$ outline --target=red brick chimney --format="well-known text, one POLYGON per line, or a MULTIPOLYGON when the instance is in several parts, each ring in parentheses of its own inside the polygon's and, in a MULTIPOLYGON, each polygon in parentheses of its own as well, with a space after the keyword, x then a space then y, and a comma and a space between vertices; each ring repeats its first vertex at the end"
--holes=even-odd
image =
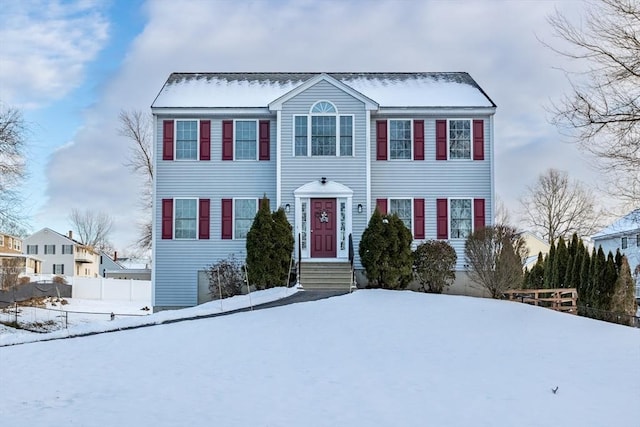
POLYGON ((70 229, 68 232, 68 235, 69 239, 73 239, 73 233, 70 229))

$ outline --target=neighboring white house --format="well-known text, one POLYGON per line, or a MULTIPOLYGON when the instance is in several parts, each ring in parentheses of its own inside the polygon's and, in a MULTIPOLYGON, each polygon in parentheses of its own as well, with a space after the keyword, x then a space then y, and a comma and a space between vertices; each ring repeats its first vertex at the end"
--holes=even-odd
POLYGON ((41 274, 51 274, 68 276, 91 277, 98 277, 99 261, 99 254, 91 248, 73 239, 71 232, 66 236, 48 228, 44 228, 24 239, 23 246, 23 250, 25 254, 38 257, 42 262, 41 274))
POLYGON ((537 262, 540 252, 544 257, 548 255, 550 249, 550 245, 545 241, 533 233, 528 231, 526 231, 521 235, 525 242, 527 249, 527 256, 523 267, 530 271, 537 262))
MULTIPOLYGON (((494 213, 494 171, 493 149, 495 104, 466 72, 442 73, 172 73, 151 106, 154 119, 154 172, 153 262, 154 310, 192 306, 206 300, 206 286, 198 282, 198 273, 208 265, 233 254, 242 261, 246 255, 246 235, 257 211, 259 198, 266 195, 273 210, 282 206, 293 228, 296 245, 295 258, 301 265, 300 283, 306 288, 319 285, 312 280, 314 267, 328 280, 330 269, 349 268, 351 253, 360 286, 366 285, 358 253, 359 241, 376 206, 384 213, 397 213, 413 233, 414 246, 427 239, 447 239, 458 253, 457 280, 450 292, 481 294, 465 280, 464 240, 476 228, 491 224, 494 213)), ((342 286, 349 289, 349 279, 342 286)))
POLYGON ((101 276, 106 278, 123 279, 144 280, 148 281, 151 280, 150 260, 125 257, 126 258, 118 258, 117 251, 112 258, 109 254, 100 251, 100 265, 99 270, 101 276))
POLYGON ((636 209, 613 223, 599 232, 592 236, 595 248, 601 246, 606 255, 610 250, 614 255, 618 249, 627 257, 631 271, 636 280, 636 296, 640 299, 640 209, 636 209))

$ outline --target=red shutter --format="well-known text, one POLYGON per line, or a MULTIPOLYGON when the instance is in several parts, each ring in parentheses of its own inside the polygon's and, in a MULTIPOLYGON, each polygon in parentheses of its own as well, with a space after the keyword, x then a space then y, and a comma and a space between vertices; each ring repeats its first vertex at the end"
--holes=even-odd
POLYGON ((173 239, 173 199, 162 199, 162 239, 173 239))
POLYGON ((233 221, 233 199, 222 199, 222 239, 232 239, 233 221))
POLYGON ((199 239, 209 239, 210 235, 209 231, 210 225, 210 199, 199 199, 199 222, 198 226, 199 232, 199 239))
POLYGON ((414 239, 425 239, 425 199, 414 199, 414 239))
POLYGON ((437 239, 448 239, 448 199, 437 199, 437 239))
POLYGON ((211 124, 210 120, 200 120, 200 160, 210 160, 211 152, 210 148, 211 128, 211 124))
POLYGON ((485 199, 474 199, 474 231, 486 227, 485 218, 485 199))
POLYGON ((222 122, 222 160, 233 160, 233 120, 226 120, 222 122))
POLYGON ((484 120, 473 120, 473 160, 484 160, 484 120))
POLYGON ((424 120, 414 120, 413 125, 413 144, 414 160, 424 160, 424 120))
POLYGON ((165 120, 163 123, 163 160, 173 160, 174 156, 174 120, 165 120))
POLYGON ((270 120, 260 120, 259 123, 259 160, 270 160, 270 120))
POLYGON ((447 160, 447 120, 436 120, 436 160, 447 160))
POLYGON ((376 123, 377 160, 387 160, 387 120, 378 120, 376 123))
POLYGON ((378 210, 380 214, 385 215, 387 214, 387 199, 377 199, 376 201, 376 205, 378 210))

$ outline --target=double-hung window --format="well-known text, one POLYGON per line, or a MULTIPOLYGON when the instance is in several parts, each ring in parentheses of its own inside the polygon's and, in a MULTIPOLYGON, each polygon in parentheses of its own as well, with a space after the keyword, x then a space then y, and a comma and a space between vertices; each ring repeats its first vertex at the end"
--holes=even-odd
POLYGON ((465 119, 461 119, 459 120, 449 120, 449 159, 471 159, 471 120, 465 119))
POLYGON ((197 234, 197 199, 175 199, 175 216, 174 221, 175 239, 195 239, 197 234))
POLYGON ((198 120, 176 120, 176 160, 196 160, 198 157, 198 120))
POLYGON ((64 274, 64 264, 53 264, 53 274, 64 274))
POLYGON ((628 247, 628 237, 622 237, 621 240, 621 249, 627 249, 628 247))
POLYGON ((472 199, 450 199, 450 234, 451 238, 467 238, 472 232, 472 199))
POLYGON ((235 160, 257 160, 257 121, 253 120, 237 120, 235 123, 235 160))
POLYGON ((389 214, 397 214, 400 219, 402 220, 409 230, 412 230, 412 199, 389 199, 389 214))
POLYGON ((73 254, 73 245, 69 245, 71 244, 67 245, 62 245, 62 254, 73 254))
POLYGON ((55 245, 44 245, 44 254, 48 255, 52 255, 55 254, 55 245))
POLYGON ((38 245, 27 245, 27 254, 33 255, 37 255, 38 253, 38 245))
POLYGON ((412 139, 411 120, 389 120, 389 149, 390 159, 412 159, 412 139))
POLYGON ((258 200, 254 198, 252 199, 235 199, 234 216, 234 235, 235 239, 246 239, 248 233, 256 215, 258 207, 258 200))
POLYGON ((353 156, 353 139, 354 135, 353 124, 353 115, 339 115, 337 109, 330 101, 319 101, 312 106, 308 115, 302 115, 294 116, 293 122, 294 140, 294 156, 353 156))

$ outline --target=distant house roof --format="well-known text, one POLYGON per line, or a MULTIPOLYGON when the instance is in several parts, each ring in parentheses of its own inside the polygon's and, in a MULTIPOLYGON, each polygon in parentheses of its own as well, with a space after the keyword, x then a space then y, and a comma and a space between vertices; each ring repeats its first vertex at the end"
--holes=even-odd
POLYGON ((265 107, 311 79, 324 74, 348 86, 383 107, 496 107, 494 103, 467 72, 428 72, 406 73, 368 72, 353 72, 351 73, 172 73, 152 104, 152 108, 220 108, 265 107))
POLYGON ((640 208, 638 208, 626 215, 592 236, 594 240, 605 238, 611 236, 632 232, 637 230, 640 231, 640 208))
POLYGON ((86 249, 90 250, 96 254, 98 254, 98 252, 89 246, 82 243, 68 236, 51 229, 47 227, 44 228, 32 234, 25 239, 29 239, 35 235, 39 233, 46 233, 50 232, 64 239, 70 243, 73 244, 78 245, 86 249))

